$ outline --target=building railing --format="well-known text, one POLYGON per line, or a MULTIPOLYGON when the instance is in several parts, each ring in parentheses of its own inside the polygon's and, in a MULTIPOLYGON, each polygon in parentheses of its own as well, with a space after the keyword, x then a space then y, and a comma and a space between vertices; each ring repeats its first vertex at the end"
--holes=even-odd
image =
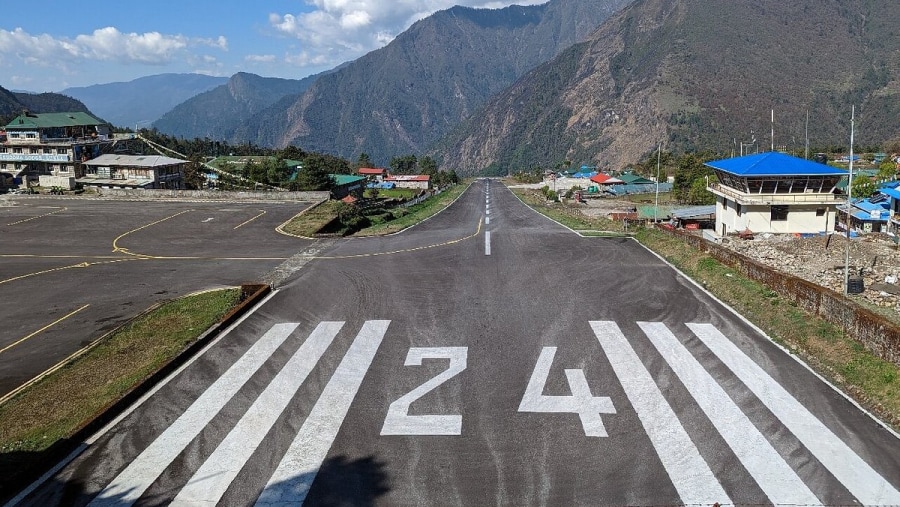
POLYGON ((738 191, 730 187, 717 183, 709 183, 708 190, 714 193, 726 196, 741 204, 777 205, 784 204, 838 204, 846 202, 846 198, 829 193, 776 194, 750 194, 738 191))

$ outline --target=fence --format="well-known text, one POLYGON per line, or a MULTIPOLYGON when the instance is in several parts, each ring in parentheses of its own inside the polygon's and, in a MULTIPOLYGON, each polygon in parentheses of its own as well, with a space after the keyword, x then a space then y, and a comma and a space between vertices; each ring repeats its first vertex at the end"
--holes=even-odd
POLYGON ((900 367, 900 325, 893 322, 862 307, 846 296, 797 277, 774 269, 720 245, 708 241, 700 237, 679 230, 657 229, 680 238, 694 247, 707 253, 720 262, 736 270, 748 278, 762 283, 783 297, 790 299, 803 309, 821 317, 832 324, 842 327, 849 335, 879 357, 900 367))

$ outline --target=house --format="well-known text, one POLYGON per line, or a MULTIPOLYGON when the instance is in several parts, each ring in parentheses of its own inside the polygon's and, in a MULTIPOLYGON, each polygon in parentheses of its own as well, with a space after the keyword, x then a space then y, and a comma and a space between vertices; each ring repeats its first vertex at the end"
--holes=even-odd
POLYGON ((900 236, 900 184, 895 186, 885 185, 880 188, 880 192, 889 197, 888 211, 889 217, 888 222, 886 225, 887 230, 885 231, 900 236))
POLYGON ((358 175, 366 178, 372 181, 379 182, 383 181, 388 174, 387 170, 382 168, 359 168, 357 171, 358 175))
POLYGON ((96 158, 83 162, 84 170, 83 176, 76 178, 76 182, 88 186, 96 186, 110 188, 178 189, 184 188, 184 168, 188 161, 159 155, 139 155, 105 154, 96 158))
POLYGON ((83 175, 83 162, 99 156, 115 142, 108 124, 84 112, 45 113, 37 114, 27 112, 12 120, 4 129, 5 135, 0 138, 0 173, 12 174, 17 183, 30 184, 38 181, 43 186, 57 186, 73 188, 75 180, 83 175))
POLYGON ((386 182, 394 183, 397 188, 421 189, 426 190, 430 188, 430 175, 389 175, 384 178, 385 183, 386 182))
POLYGON ((755 233, 815 233, 833 230, 838 205, 846 202, 846 197, 836 193, 837 185, 847 172, 830 166, 776 152, 768 152, 708 162, 705 164, 714 170, 718 182, 710 182, 707 189, 716 195, 716 231, 722 236, 749 230, 755 233))
MULTIPOLYGON (((850 229, 869 233, 886 231, 890 216, 890 197, 883 193, 877 193, 873 196, 865 199, 854 199, 849 204, 849 221, 850 229)), ((838 228, 846 231, 848 203, 838 207, 838 228)))
POLYGON ((600 185, 605 185, 622 184, 625 182, 622 180, 602 173, 598 173, 590 177, 590 181, 596 183, 600 185))
POLYGON ((655 184, 655 181, 648 179, 630 172, 625 172, 617 177, 626 184, 631 185, 642 185, 655 184))
POLYGON ((331 198, 337 200, 343 199, 350 194, 356 198, 362 198, 366 183, 366 178, 359 176, 340 174, 331 174, 332 179, 336 182, 331 191, 331 198))

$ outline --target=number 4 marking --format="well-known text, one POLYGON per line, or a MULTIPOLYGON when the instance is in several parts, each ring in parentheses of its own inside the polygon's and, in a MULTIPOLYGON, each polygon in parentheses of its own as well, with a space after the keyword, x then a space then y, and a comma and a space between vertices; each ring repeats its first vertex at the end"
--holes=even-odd
POLYGON ((466 369, 467 359, 467 347, 435 347, 429 348, 415 347, 409 349, 405 364, 407 366, 415 365, 420 367, 423 359, 449 359, 449 367, 440 374, 432 378, 390 404, 380 435, 461 435, 462 415, 408 415, 409 406, 415 401, 466 369))
POLYGON ((596 397, 592 396, 582 369, 566 369, 565 373, 572 395, 568 396, 546 396, 542 394, 546 383, 557 348, 553 347, 543 347, 519 407, 519 412, 549 413, 577 413, 583 426, 586 436, 607 437, 607 432, 601 418, 600 414, 614 414, 616 411, 609 397, 596 397))

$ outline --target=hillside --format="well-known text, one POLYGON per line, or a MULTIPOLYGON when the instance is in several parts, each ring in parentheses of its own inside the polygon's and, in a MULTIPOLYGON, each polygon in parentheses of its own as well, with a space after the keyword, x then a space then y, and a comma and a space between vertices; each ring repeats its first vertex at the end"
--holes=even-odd
POLYGON ((81 101, 99 116, 114 125, 121 127, 144 128, 180 103, 190 98, 226 82, 228 78, 194 74, 173 74, 169 73, 143 77, 127 82, 119 82, 80 87, 67 88, 60 93, 73 97, 81 101))
POLYGON ((317 76, 313 76, 300 80, 269 78, 247 73, 237 73, 224 84, 189 99, 175 107, 153 123, 153 127, 167 134, 189 138, 206 137, 237 143, 256 140, 245 136, 247 122, 257 114, 287 96, 295 97, 307 89, 317 76))
POLYGON ((257 144, 280 147, 293 144, 308 150, 334 154, 354 159, 364 151, 376 163, 384 165, 394 156, 422 153, 425 148, 475 111, 490 97, 506 88, 527 72, 589 34, 609 16, 631 0, 554 0, 546 4, 526 7, 512 6, 502 9, 476 9, 457 7, 438 12, 416 23, 389 44, 350 63, 344 68, 321 78, 291 104, 283 103, 266 111, 265 120, 251 137, 257 144))
POLYGON ((848 146, 850 105, 857 105, 856 143, 875 146, 896 135, 900 104, 900 39, 895 33, 900 22, 900 3, 890 0, 853 1, 781 0, 638 0, 607 21, 587 40, 531 72, 502 93, 440 143, 433 152, 445 166, 471 173, 489 167, 501 172, 534 167, 552 167, 564 160, 616 169, 637 161, 661 142, 671 151, 710 149, 729 156, 743 142, 758 141, 748 149, 770 149, 771 111, 775 109, 775 147, 801 149, 804 143, 806 114, 809 110, 809 136, 812 147, 848 146))
POLYGON ((37 113, 72 112, 85 112, 93 114, 86 105, 70 97, 54 93, 47 93, 33 94, 21 92, 12 92, 0 86, 0 125, 5 125, 25 110, 37 113))

